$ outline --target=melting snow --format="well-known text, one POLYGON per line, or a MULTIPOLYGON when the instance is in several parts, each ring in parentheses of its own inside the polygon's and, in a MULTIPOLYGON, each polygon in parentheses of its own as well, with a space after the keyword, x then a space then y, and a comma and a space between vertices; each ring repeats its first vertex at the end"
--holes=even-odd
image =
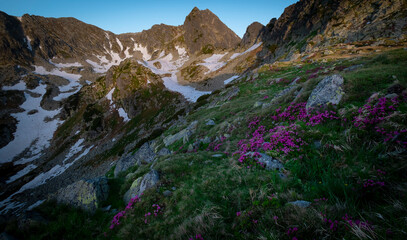
POLYGON ((177 50, 180 57, 184 57, 187 56, 187 52, 186 49, 178 46, 175 46, 176 50, 177 50))
POLYGON ((116 41, 120 47, 121 50, 119 51, 123 51, 123 46, 121 42, 117 37, 116 40, 116 41))
POLYGON ((231 82, 239 77, 240 76, 235 75, 237 76, 232 76, 232 77, 224 81, 224 83, 225 85, 231 82))
MULTIPOLYGON (((40 174, 32 180, 21 187, 19 191, 13 194, 14 195, 22 192, 26 190, 35 188, 46 183, 49 180, 60 175, 64 172, 77 161, 89 153, 90 149, 94 146, 90 146, 89 148, 85 149, 82 153, 69 163, 65 164, 66 160, 67 159, 65 159, 63 164, 54 166, 53 168, 46 172, 40 174)), ((71 150, 69 154, 68 152, 68 156, 72 152, 77 151, 74 148, 76 144, 71 148, 71 150)), ((77 154, 78 152, 74 153, 77 154)))
POLYGON ((27 41, 27 47, 31 52, 32 50, 31 39, 27 36, 26 35, 27 41))
MULTIPOLYGON (((127 114, 124 109, 120 107, 121 108, 117 109, 120 117, 122 117, 124 122, 126 122, 130 120, 127 114)), ((116 108, 116 106, 113 101, 112 97, 113 91, 114 93, 115 88, 112 88, 108 93, 106 96, 106 98, 110 101, 110 105, 114 108, 116 108)))
POLYGON ((200 63, 198 64, 204 66, 210 70, 205 73, 206 74, 216 71, 221 68, 227 64, 226 62, 220 62, 220 58, 221 60, 227 53, 223 54, 214 54, 210 57, 206 59, 204 59, 204 63, 200 63))
MULTIPOLYGON (((48 147, 54 133, 58 126, 62 121, 56 119, 47 121, 47 119, 53 119, 59 112, 59 110, 49 111, 43 109, 40 104, 42 97, 46 91, 46 85, 41 83, 35 90, 25 90, 40 94, 41 94, 41 97, 32 97, 29 93, 24 93, 26 100, 20 107, 25 110, 23 112, 10 114, 18 120, 16 132, 14 134, 14 140, 4 147, 0 149, 0 163, 12 162, 13 158, 29 147, 30 158, 22 158, 14 164, 23 164, 36 159, 40 155, 41 151, 48 147), (37 110, 38 112, 34 114, 28 115, 31 110, 37 110)), ((12 87, 3 87, 3 90, 21 90, 26 89, 24 81, 12 87)))
POLYGON ((139 51, 141 52, 143 57, 142 57, 144 61, 149 61, 147 60, 151 59, 151 55, 148 52, 148 51, 147 47, 145 47, 139 44, 135 44, 134 49, 134 51, 139 51))
POLYGON ((30 206, 30 207, 27 208, 28 211, 30 211, 35 208, 39 206, 44 202, 46 201, 44 200, 40 200, 38 201, 30 206))
MULTIPOLYGON (((153 73, 158 74, 171 74, 171 77, 163 77, 162 79, 166 88, 172 91, 178 92, 182 94, 188 101, 195 102, 200 96, 212 93, 209 91, 199 91, 192 87, 188 86, 180 85, 177 78, 176 74, 181 66, 188 60, 188 56, 182 55, 185 57, 180 58, 176 61, 171 60, 173 59, 172 53, 167 55, 168 56, 162 57, 165 53, 161 51, 160 57, 158 59, 150 61, 139 61, 139 63, 150 69, 153 73), (157 69, 154 65, 158 61, 161 65, 161 69, 157 69)), ((182 48, 177 48, 178 52, 184 53, 183 52, 182 48)))
POLYGON ((7 180, 6 183, 8 184, 15 181, 16 180, 27 174, 33 170, 33 169, 37 168, 37 166, 33 164, 31 164, 27 166, 23 169, 18 172, 7 180))
POLYGON ((52 72, 47 71, 44 67, 40 66, 34 66, 35 68, 34 74, 35 73, 42 75, 54 75, 62 77, 68 80, 69 84, 64 86, 60 86, 59 89, 61 93, 57 96, 53 98, 53 100, 58 101, 62 100, 74 94, 80 90, 81 85, 79 82, 80 77, 81 79, 81 75, 77 74, 73 74, 62 71, 58 69, 54 69, 50 71, 52 72))
POLYGON ((70 63, 55 63, 51 61, 53 60, 49 60, 50 63, 59 68, 63 68, 76 67, 83 67, 82 64, 78 63, 80 62, 70 63))
POLYGON ((238 57, 252 51, 256 49, 263 44, 261 43, 263 42, 258 42, 260 43, 255 44, 248 49, 242 53, 237 53, 233 54, 230 58, 231 60, 236 58, 237 57, 238 57))
POLYGON ((123 108, 119 108, 118 111, 120 117, 122 117, 124 122, 127 122, 131 119, 129 119, 127 114, 123 108))

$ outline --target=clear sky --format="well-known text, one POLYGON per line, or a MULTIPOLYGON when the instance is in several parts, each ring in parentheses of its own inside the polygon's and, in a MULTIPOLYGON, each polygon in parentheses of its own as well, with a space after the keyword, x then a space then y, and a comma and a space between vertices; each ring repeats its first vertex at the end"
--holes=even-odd
POLYGON ((260 0, 256 1, 242 0, 130 0, 112 0, 108 1, 100 0, 0 0, 0 10, 14 16, 20 16, 26 13, 33 15, 38 15, 48 17, 74 17, 84 22, 95 25, 105 30, 109 30, 117 34, 128 32, 139 32, 145 29, 149 29, 152 25, 163 23, 170 25, 182 25, 186 16, 196 6, 200 9, 209 9, 214 13, 230 28, 242 38, 248 25, 255 21, 260 22, 265 25, 274 17, 278 18, 283 12, 286 7, 298 1, 296 0, 260 0))

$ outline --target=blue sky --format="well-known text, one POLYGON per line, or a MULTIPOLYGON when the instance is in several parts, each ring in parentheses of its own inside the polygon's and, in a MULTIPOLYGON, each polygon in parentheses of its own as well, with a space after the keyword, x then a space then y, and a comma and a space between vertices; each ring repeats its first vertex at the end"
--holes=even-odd
POLYGON ((152 25, 163 23, 170 25, 182 25, 186 17, 195 5, 200 9, 209 9, 218 16, 221 20, 241 37, 242 37, 248 25, 255 21, 267 24, 271 18, 280 16, 286 7, 298 1, 296 0, 257 0, 259 1, 237 0, 233 1, 227 0, 139 0, 112 0, 108 1, 96 0, 0 0, 0 10, 5 12, 10 15, 20 16, 25 13, 49 17, 74 17, 84 22, 95 25, 103 29, 111 31, 118 34, 128 32, 139 32, 145 29, 149 29, 152 25))

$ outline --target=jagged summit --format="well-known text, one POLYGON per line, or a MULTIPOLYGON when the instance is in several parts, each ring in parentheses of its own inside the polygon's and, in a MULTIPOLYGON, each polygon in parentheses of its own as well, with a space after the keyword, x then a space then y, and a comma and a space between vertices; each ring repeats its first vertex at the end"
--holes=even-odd
POLYGON ((200 51, 207 49, 221 48, 225 49, 234 47, 240 42, 240 38, 230 29, 213 13, 209 9, 203 10, 199 10, 196 6, 191 12, 185 19, 183 26, 182 26, 185 32, 185 42, 187 45, 189 50, 194 53, 200 51))
POLYGON ((260 36, 263 32, 265 27, 264 25, 258 22, 254 22, 248 26, 246 32, 243 37, 242 40, 241 45, 243 46, 247 46, 251 45, 255 43, 259 40, 261 41, 260 36))

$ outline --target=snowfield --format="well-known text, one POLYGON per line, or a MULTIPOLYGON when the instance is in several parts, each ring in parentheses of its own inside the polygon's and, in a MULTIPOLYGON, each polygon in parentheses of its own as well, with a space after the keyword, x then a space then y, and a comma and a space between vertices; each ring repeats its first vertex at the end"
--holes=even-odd
POLYGON ((205 74, 216 71, 221 68, 225 66, 228 63, 226 62, 220 61, 227 53, 223 54, 213 54, 211 57, 204 59, 204 63, 200 63, 197 65, 201 65, 206 67, 210 71, 205 72, 205 74))
POLYGON ((235 53, 229 58, 232 60, 240 56, 252 51, 256 49, 262 45, 262 42, 258 42, 260 43, 255 44, 251 47, 242 53, 235 53))
POLYGON ((239 77, 240 76, 234 75, 236 76, 233 76, 230 78, 224 81, 225 86, 227 84, 228 84, 239 77))
POLYGON ((25 111, 18 113, 10 114, 18 120, 17 129, 14 135, 14 140, 4 147, 0 149, 0 163, 11 162, 14 158, 28 148, 28 154, 24 155, 29 157, 23 157, 14 164, 24 164, 38 158, 42 150, 48 147, 55 131, 62 121, 53 118, 59 113, 59 110, 49 111, 43 109, 40 104, 43 96, 46 91, 46 85, 41 83, 38 87, 33 90, 27 90, 25 83, 21 81, 21 82, 14 86, 10 87, 3 87, 3 90, 25 90, 26 101, 20 106, 25 111), (33 97, 26 92, 31 92, 41 94, 41 97, 33 97), (33 110, 37 110, 38 112, 30 115, 27 113, 33 110))
POLYGON ((182 94, 187 100, 192 102, 196 102, 199 97, 206 94, 210 94, 210 91, 199 91, 194 88, 190 86, 186 86, 179 84, 176 74, 181 66, 187 61, 188 61, 188 57, 185 49, 180 47, 176 46, 176 48, 180 57, 178 60, 173 60, 173 57, 171 53, 165 56, 165 51, 161 52, 158 59, 150 61, 137 61, 142 65, 150 69, 153 73, 162 75, 163 74, 171 74, 171 77, 163 77, 162 79, 166 88, 172 91, 178 92, 182 94), (157 61, 161 64, 161 68, 157 69, 154 65, 157 61))

